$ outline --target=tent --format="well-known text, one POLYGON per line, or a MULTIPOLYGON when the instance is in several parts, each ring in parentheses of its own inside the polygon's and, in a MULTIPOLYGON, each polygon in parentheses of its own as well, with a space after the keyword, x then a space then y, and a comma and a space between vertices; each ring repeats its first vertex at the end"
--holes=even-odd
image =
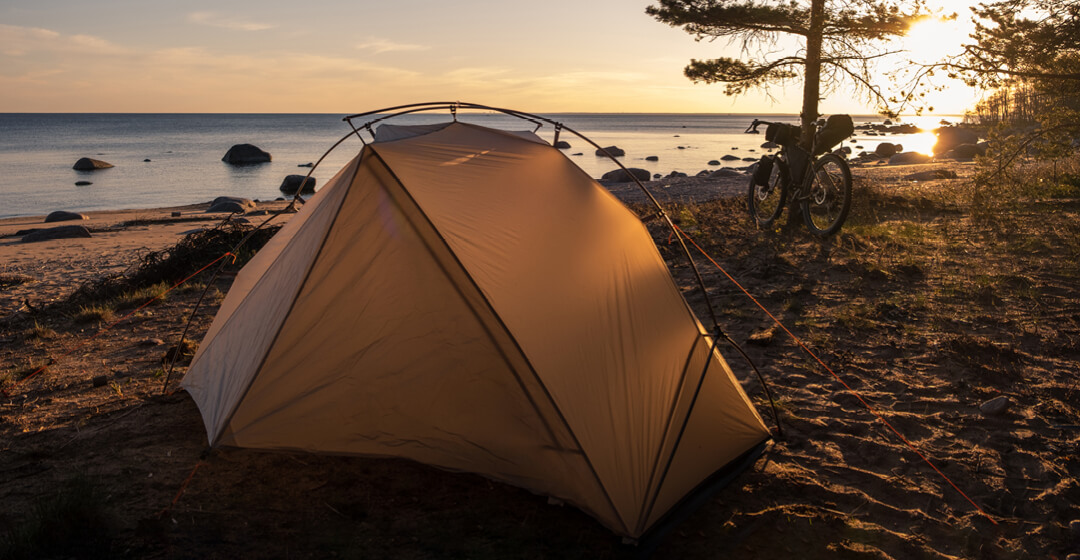
POLYGON ((690 496, 758 453, 770 434, 677 287, 644 224, 627 208, 539 135, 486 128, 456 121, 437 125, 380 127, 372 141, 307 203, 238 274, 182 383, 200 409, 211 445, 335 454, 403 457, 446 469, 473 472, 572 503, 623 537, 641 537, 690 496))

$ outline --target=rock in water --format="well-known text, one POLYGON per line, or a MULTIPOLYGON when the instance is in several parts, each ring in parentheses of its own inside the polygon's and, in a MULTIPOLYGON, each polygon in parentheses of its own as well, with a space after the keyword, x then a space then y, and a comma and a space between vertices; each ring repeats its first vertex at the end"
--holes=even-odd
POLYGON ((64 221, 83 220, 89 219, 86 215, 78 213, 66 211, 54 211, 47 216, 43 222, 47 223, 64 221))
POLYGON ((79 225, 68 225, 42 229, 38 229, 24 235, 21 241, 25 243, 69 238, 88 238, 92 237, 90 232, 86 227, 79 225))
POLYGON ((285 177, 279 188, 283 192, 289 194, 295 194, 299 191, 302 194, 315 192, 316 180, 314 177, 307 177, 304 175, 293 174, 285 177))
POLYGON ((640 181, 648 181, 651 177, 650 173, 646 170, 638 168, 628 168, 627 170, 621 169, 612 170, 604 174, 600 180, 607 182, 618 183, 633 182, 635 177, 640 181))
POLYGON ((270 154, 251 144, 239 144, 231 147, 223 157, 222 161, 235 165, 246 165, 270 162, 272 158, 270 154))
POLYGON ((555 143, 555 148, 560 149, 568 149, 572 147, 568 142, 564 141, 559 141, 555 143))
POLYGON ((609 155, 612 157, 619 157, 625 155, 625 151, 617 146, 609 146, 604 148, 596 150, 595 155, 600 156, 604 156, 609 155), (605 151, 607 152, 605 155, 605 151))
POLYGON ((979 408, 982 414, 986 416, 996 416, 1005 413, 1010 407, 1012 403, 1011 399, 1008 396, 1003 395, 982 403, 979 408))
POLYGON ((74 165, 72 169, 82 171, 92 171, 102 169, 111 168, 115 165, 103 161, 84 157, 80 158, 74 165))

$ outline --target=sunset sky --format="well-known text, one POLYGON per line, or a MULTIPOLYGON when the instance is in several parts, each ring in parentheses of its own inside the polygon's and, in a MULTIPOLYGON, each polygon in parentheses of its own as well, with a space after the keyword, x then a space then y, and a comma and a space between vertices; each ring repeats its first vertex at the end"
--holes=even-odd
MULTIPOLYGON (((536 112, 798 112, 802 86, 772 89, 773 100, 760 91, 734 98, 723 95, 723 85, 693 84, 681 74, 689 59, 738 54, 738 50, 722 41, 697 43, 687 33, 660 23, 643 13, 648 1, 606 0, 546 0, 540 3, 499 0, 294 1, 168 2, 157 0, 9 0, 0 5, 0 112, 238 112, 351 113, 411 102, 459 100, 536 112)), ((959 22, 925 29, 906 46, 926 57, 956 46, 965 34, 959 22)), ((945 93, 931 93, 936 115, 960 113, 976 99, 976 92, 958 84, 945 93)), ((841 90, 825 100, 822 112, 874 112, 849 91, 841 90)), ((943 2, 946 9, 968 19, 967 2, 943 2)))

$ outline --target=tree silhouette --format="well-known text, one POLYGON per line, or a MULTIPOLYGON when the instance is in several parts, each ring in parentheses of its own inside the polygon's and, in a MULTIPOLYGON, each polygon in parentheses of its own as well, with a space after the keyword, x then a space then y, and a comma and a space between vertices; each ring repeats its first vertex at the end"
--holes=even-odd
POLYGON ((741 58, 724 57, 705 60, 692 60, 683 73, 694 82, 726 83, 725 94, 738 95, 755 88, 767 90, 770 85, 790 83, 803 76, 803 101, 801 113, 804 144, 809 142, 812 131, 811 123, 819 117, 818 108, 824 80, 828 92, 842 82, 853 83, 881 108, 888 113, 889 100, 874 73, 874 61, 891 53, 884 45, 889 39, 903 35, 925 8, 921 0, 906 2, 866 0, 660 0, 645 12, 668 25, 682 28, 699 40, 726 39, 741 46, 741 58), (781 44, 785 37, 794 37, 799 44, 784 50, 781 44))

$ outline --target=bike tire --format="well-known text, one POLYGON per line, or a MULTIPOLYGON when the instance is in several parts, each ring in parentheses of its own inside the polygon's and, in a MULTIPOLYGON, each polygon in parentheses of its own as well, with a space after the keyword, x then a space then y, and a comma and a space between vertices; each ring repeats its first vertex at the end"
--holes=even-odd
POLYGON ((748 211, 758 227, 764 229, 772 226, 782 213, 787 201, 789 180, 785 164, 778 158, 774 158, 768 186, 757 185, 751 173, 747 198, 748 211))
POLYGON ((834 234, 841 229, 850 211, 852 190, 852 178, 850 169, 846 161, 835 154, 826 154, 817 160, 814 165, 807 198, 801 201, 804 222, 809 230, 817 236, 826 237, 834 234))

